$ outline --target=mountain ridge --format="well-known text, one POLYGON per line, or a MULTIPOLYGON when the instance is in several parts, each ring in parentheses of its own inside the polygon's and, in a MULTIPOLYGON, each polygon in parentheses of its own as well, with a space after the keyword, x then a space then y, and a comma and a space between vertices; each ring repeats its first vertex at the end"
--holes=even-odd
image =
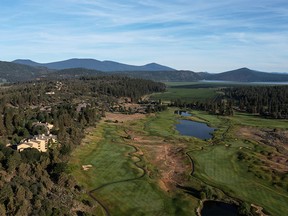
POLYGON ((130 65, 108 60, 100 61, 95 59, 87 58, 73 58, 71 59, 47 63, 40 63, 27 59, 18 59, 11 62, 13 63, 22 64, 37 67, 45 67, 49 69, 60 70, 74 68, 83 68, 96 70, 105 72, 126 71, 176 71, 175 69, 162 65, 155 63, 151 63, 140 66, 130 65))
MULTIPOLYGON (((126 65, 121 63, 110 61, 104 61, 106 66, 110 64, 115 65, 115 64, 122 68, 123 70, 113 71, 107 71, 91 69, 80 67, 64 69, 59 70, 46 68, 43 64, 26 59, 27 60, 18 60, 11 62, 0 61, 0 82, 17 82, 30 81, 38 79, 57 79, 70 78, 68 79, 84 76, 113 75, 122 75, 130 77, 147 79, 164 82, 188 82, 204 80, 208 80, 240 82, 288 82, 288 74, 278 73, 270 73, 253 70, 244 67, 238 69, 215 74, 204 72, 196 72, 184 70, 164 70, 166 66, 159 65, 156 63, 150 63, 146 65, 146 68, 141 68, 144 70, 139 70, 139 66, 133 67, 129 70, 125 70, 126 65), (24 64, 15 63, 19 61, 24 64), (155 70, 146 70, 150 68, 155 70)), ((92 62, 99 61, 100 61, 92 59, 92 62)), ((86 59, 89 63, 91 59, 86 59)), ((81 60, 82 64, 86 63, 81 60)))
POLYGON ((246 67, 242 67, 244 68, 241 68, 224 72, 215 74, 209 74, 207 77, 207 74, 205 80, 229 81, 240 82, 284 82, 288 81, 288 74, 271 73, 252 70, 246 67))
POLYGON ((5 82, 17 82, 30 81, 35 79, 43 75, 48 73, 48 70, 45 68, 36 68, 32 66, 13 63, 4 61, 0 61, 0 81, 5 82))

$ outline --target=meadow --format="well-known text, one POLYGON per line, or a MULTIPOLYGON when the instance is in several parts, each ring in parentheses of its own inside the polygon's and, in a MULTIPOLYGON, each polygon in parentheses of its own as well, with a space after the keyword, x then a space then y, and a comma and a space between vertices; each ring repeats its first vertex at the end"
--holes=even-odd
POLYGON ((154 93, 149 97, 153 100, 157 100, 161 99, 163 101, 168 101, 166 102, 174 101, 178 99, 180 99, 183 101, 189 102, 194 101, 204 101, 209 100, 215 98, 219 94, 218 90, 222 86, 218 84, 208 83, 192 82, 168 82, 164 84, 168 87, 166 91, 161 93, 154 93), (204 86, 206 88, 203 88, 203 84, 204 86))

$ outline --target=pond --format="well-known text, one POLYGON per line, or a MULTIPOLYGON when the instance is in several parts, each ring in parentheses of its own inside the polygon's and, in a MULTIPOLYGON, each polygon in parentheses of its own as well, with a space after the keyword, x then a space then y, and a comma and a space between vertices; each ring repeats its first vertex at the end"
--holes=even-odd
POLYGON ((212 133, 213 133, 215 129, 210 127, 206 124, 205 123, 201 123, 189 120, 179 120, 179 124, 176 124, 176 129, 181 135, 190 136, 196 137, 203 140, 212 138, 212 133))
POLYGON ((222 202, 214 201, 205 201, 203 207, 201 211, 201 216, 237 216, 241 215, 238 213, 238 207, 235 205, 222 202))

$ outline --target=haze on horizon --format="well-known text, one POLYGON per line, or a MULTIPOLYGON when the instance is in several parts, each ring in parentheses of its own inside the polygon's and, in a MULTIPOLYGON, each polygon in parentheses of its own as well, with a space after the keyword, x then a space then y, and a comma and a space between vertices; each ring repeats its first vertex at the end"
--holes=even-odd
POLYGON ((264 0, 260 2, 247 0, 212 0, 208 1, 198 0, 173 0, 169 1, 151 0, 140 1, 136 0, 111 1, 97 0, 52 0, 48 1, 32 0, 2 0, 0 7, 0 42, 0 60, 9 61, 21 58, 30 59, 41 63, 64 60, 71 58, 92 58, 100 60, 109 60, 136 65, 142 65, 152 62, 156 62, 177 69, 185 69, 197 71, 220 72, 243 67, 269 72, 288 72, 288 2, 284 0, 264 0))

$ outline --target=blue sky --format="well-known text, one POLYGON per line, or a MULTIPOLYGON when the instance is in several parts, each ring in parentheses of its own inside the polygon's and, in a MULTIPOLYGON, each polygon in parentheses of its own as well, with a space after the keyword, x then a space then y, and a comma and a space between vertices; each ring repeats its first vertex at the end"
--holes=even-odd
POLYGON ((205 0, 171 0, 167 1, 153 0, 51 0, 1 0, 0 11, 0 60, 11 61, 20 58, 31 59, 42 63, 62 60, 70 58, 94 58, 100 60, 111 60, 129 64, 140 65, 155 62, 178 69, 186 69, 196 71, 221 72, 242 67, 248 67, 255 70, 273 72, 288 72, 288 0, 205 0))

